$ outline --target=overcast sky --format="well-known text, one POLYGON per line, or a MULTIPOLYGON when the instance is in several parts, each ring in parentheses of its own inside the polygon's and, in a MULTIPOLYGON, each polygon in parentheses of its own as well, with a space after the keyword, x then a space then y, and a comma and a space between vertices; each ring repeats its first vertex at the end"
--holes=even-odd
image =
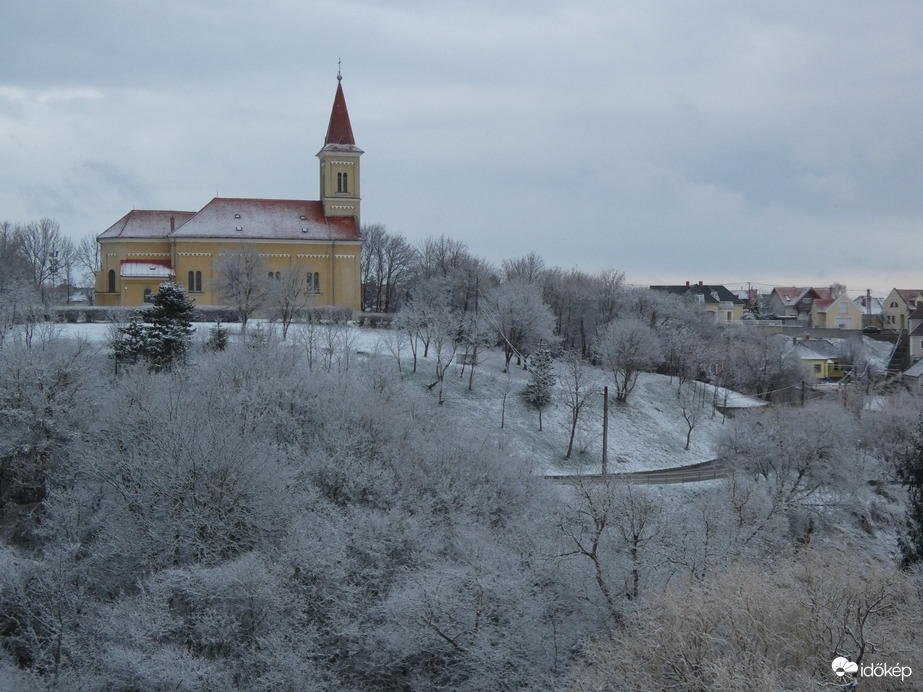
POLYGON ((440 233, 465 242, 474 253, 494 261, 535 251, 551 266, 622 270, 630 283, 705 283, 826 285, 838 280, 854 291, 923 287, 923 4, 917 0, 691 0, 504 2, 249 0, 37 0, 3 3, 0 13, 0 219, 23 222, 51 216, 74 238, 102 232, 132 208, 198 211, 214 196, 318 199, 318 160, 336 87, 337 61, 342 58, 343 85, 357 143, 362 149, 362 223, 379 223, 415 242, 440 233))

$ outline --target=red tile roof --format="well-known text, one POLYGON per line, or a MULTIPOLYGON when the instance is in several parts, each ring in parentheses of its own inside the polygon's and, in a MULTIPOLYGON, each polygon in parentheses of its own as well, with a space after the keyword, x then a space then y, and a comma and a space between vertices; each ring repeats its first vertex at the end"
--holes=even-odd
POLYGON ((338 83, 327 132, 324 143, 326 147, 332 144, 338 148, 355 148, 355 143, 341 82, 338 83))

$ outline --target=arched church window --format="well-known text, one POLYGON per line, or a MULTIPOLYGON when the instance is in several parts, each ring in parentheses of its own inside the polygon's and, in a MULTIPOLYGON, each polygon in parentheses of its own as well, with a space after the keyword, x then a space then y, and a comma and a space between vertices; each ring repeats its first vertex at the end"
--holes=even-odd
POLYGON ((348 193, 348 178, 346 172, 337 173, 337 193, 348 193))
POLYGON ((116 289, 116 274, 114 270, 109 270, 108 275, 108 292, 113 293, 116 289))
POLYGON ((192 293, 195 289, 195 273, 191 269, 188 273, 188 291, 192 293))
POLYGON ((320 292, 320 286, 319 273, 315 272, 313 276, 313 290, 316 294, 320 292))

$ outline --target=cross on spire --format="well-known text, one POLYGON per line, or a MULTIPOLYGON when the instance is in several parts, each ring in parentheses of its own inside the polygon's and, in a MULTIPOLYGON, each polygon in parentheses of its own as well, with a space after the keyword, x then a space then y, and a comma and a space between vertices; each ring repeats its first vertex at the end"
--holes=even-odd
POLYGON ((341 67, 342 60, 338 59, 338 71, 337 78, 338 82, 342 82, 341 67))

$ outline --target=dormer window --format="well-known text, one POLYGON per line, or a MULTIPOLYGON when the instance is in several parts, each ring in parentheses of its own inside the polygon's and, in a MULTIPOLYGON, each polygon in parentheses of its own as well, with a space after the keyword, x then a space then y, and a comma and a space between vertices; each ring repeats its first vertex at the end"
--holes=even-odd
POLYGON ((345 172, 340 172, 342 173, 337 173, 337 193, 348 193, 348 181, 347 176, 349 175, 345 172))
POLYGON ((243 230, 242 226, 236 226, 235 230, 239 232, 243 231, 243 230))
POLYGON ((240 219, 241 217, 242 216, 238 213, 235 213, 234 218, 236 219, 240 219))

